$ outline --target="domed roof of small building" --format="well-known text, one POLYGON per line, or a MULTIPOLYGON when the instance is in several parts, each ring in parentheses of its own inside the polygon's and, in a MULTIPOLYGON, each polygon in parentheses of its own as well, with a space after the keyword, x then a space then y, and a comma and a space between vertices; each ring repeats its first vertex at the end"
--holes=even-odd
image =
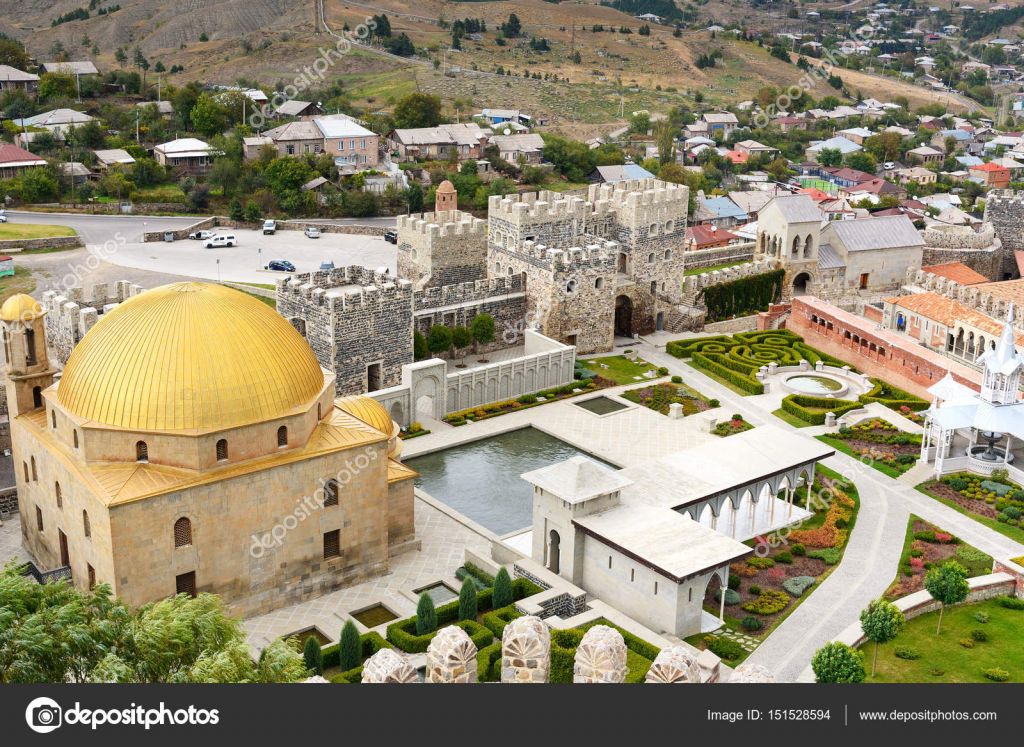
POLYGON ((58 401, 74 415, 103 424, 140 431, 207 431, 260 422, 283 416, 301 405, 310 404, 324 387, 324 374, 309 345, 289 323, 266 304, 242 292, 211 283, 179 282, 150 290, 129 299, 103 316, 72 351, 58 387, 58 401))
POLYGON ((397 434, 398 429, 384 406, 380 402, 370 397, 357 395, 343 397, 336 400, 335 403, 338 408, 377 430, 389 438, 397 434))
POLYGON ((42 305, 28 294, 16 294, 5 300, 0 308, 0 320, 5 322, 30 321, 39 316, 43 311, 42 305))
POLYGON ((454 193, 457 191, 452 182, 446 179, 437 187, 436 193, 443 193, 447 194, 454 193))

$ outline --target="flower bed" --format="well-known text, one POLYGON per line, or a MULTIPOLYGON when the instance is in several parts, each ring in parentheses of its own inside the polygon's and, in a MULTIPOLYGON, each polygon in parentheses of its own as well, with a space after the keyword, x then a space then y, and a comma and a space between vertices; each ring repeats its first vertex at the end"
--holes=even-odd
POLYGON ((713 434, 721 437, 725 437, 744 432, 753 428, 754 426, 745 420, 742 415, 737 413, 732 415, 730 420, 717 424, 712 432, 713 434))
POLYGON ((695 390, 681 383, 665 382, 622 392, 621 396, 630 401, 644 406, 662 414, 667 415, 672 404, 678 403, 683 405, 683 415, 689 415, 705 411, 711 408, 710 401, 705 397, 695 390))
POLYGON ((970 578, 991 573, 993 558, 915 515, 911 515, 900 560, 899 571, 896 579, 886 592, 888 598, 894 599, 924 589, 924 577, 928 570, 949 560, 955 560, 967 569, 970 578))
POLYGON ((820 440, 853 456, 869 458, 871 466, 893 476, 897 477, 912 468, 919 458, 922 439, 920 435, 905 433, 887 421, 877 418, 850 427, 841 428, 837 433, 819 437, 820 440))
POLYGON ((963 512, 976 518, 982 523, 1019 542, 1024 542, 1024 490, 1007 478, 1004 470, 994 470, 991 476, 986 477, 968 473, 957 473, 945 476, 940 481, 930 480, 918 486, 917 490, 953 506, 963 512))
POLYGON ((563 386, 545 390, 532 394, 525 394, 516 399, 503 401, 451 413, 445 416, 444 422, 454 426, 464 425, 469 422, 487 419, 505 414, 572 397, 600 388, 614 385, 614 383, 597 378, 577 381, 563 386))

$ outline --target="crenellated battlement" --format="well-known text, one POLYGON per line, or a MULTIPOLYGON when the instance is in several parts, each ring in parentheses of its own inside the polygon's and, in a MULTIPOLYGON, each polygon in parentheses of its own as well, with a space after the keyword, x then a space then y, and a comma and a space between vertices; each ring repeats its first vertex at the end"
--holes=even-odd
POLYGON ((753 261, 741 264, 735 266, 683 277, 683 300, 687 305, 696 306, 699 295, 706 288, 742 278, 766 273, 776 269, 777 265, 774 260, 764 259, 757 259, 753 261))
POLYGON ((412 284, 407 280, 400 279, 359 266, 349 266, 332 270, 298 274, 277 280, 277 295, 280 300, 302 301, 322 306, 327 306, 354 296, 365 297, 369 303, 380 303, 393 297, 411 298, 412 284), (344 289, 341 294, 331 290, 339 288, 344 289))
POLYGON ((43 293, 42 304, 47 310, 45 321, 48 340, 61 364, 66 364, 72 349, 95 324, 100 316, 108 312, 122 302, 145 291, 141 286, 122 280, 112 284, 96 284, 90 288, 90 297, 86 297, 85 289, 81 287, 68 288, 61 292, 50 290, 43 293))
POLYGON ((416 312, 452 305, 490 301, 500 296, 525 292, 526 288, 525 278, 521 273, 509 276, 505 276, 444 286, 426 288, 414 292, 414 308, 416 312))
POLYGON ((421 246, 427 245, 438 239, 459 236, 476 236, 485 237, 487 233, 487 221, 460 211, 447 211, 439 213, 430 212, 397 217, 397 224, 400 243, 404 242, 421 246))
POLYGON ((576 269, 598 268, 604 270, 614 265, 620 245, 614 241, 599 241, 582 246, 574 246, 566 248, 555 247, 532 241, 526 241, 513 253, 545 264, 553 271, 561 272, 576 269))
POLYGON ((610 212, 610 206, 606 204, 596 205, 582 198, 543 190, 544 191, 502 196, 490 196, 488 206, 488 215, 490 219, 503 220, 517 226, 528 225, 532 223, 578 219, 583 219, 592 215, 601 215, 610 212))
MULTIPOLYGON (((906 284, 959 302, 974 310, 985 314, 997 320, 1005 319, 1008 314, 1010 301, 1005 297, 997 296, 974 285, 965 285, 922 269, 909 268, 906 277, 906 284)), ((1018 316, 1014 321, 1014 328, 1024 330, 1024 319, 1018 316)))

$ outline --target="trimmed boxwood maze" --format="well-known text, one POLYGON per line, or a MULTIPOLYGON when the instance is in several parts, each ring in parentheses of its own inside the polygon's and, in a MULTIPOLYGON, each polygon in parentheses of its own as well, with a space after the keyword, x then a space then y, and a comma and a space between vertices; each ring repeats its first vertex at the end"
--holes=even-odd
POLYGON ((731 336, 715 336, 670 342, 666 347, 667 352, 677 358, 689 359, 694 366, 707 370, 750 394, 764 394, 764 386, 755 376, 761 366, 776 362, 782 366, 798 365, 802 359, 814 364, 819 360, 830 366, 843 367, 847 364, 805 344, 800 336, 786 330, 765 330, 740 333, 731 336))

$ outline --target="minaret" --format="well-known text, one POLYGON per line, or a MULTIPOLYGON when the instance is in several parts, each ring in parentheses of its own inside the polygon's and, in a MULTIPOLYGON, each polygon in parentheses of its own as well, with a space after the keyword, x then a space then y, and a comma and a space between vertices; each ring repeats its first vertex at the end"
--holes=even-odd
POLYGON ((435 193, 435 213, 440 214, 458 209, 458 194, 453 184, 448 180, 444 180, 438 187, 435 193))
POLYGON ((1008 311, 1007 320, 1000 338, 994 349, 987 350, 977 357, 976 362, 983 365, 983 379, 981 393, 983 399, 993 404, 1014 404, 1018 401, 1020 380, 1024 361, 1015 349, 1014 316, 1014 307, 1011 302, 1008 311))
POLYGON ((9 415, 12 420, 19 415, 43 407, 42 392, 53 383, 55 373, 48 360, 44 319, 46 312, 36 300, 25 294, 19 294, 7 299, 0 308, 0 323, 2 327, 8 406, 9 415))

